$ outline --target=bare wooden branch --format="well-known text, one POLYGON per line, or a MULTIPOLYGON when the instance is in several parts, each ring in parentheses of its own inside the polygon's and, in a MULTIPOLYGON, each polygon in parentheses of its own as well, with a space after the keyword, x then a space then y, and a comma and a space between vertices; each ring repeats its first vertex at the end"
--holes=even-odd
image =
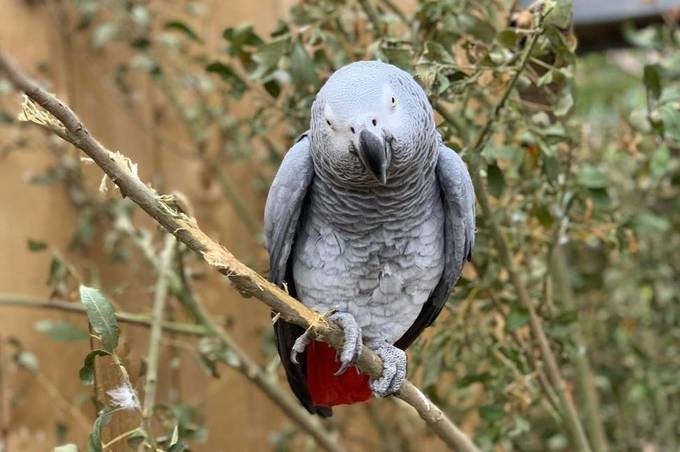
POLYGON ((151 424, 150 420, 153 414, 155 404, 157 383, 158 379, 158 367, 160 351, 160 343, 162 335, 162 324, 168 293, 168 288, 176 242, 173 236, 165 233, 166 237, 160 259, 160 265, 155 292, 149 339, 149 344, 146 363, 147 363, 146 379, 144 390, 144 398, 143 415, 147 431, 151 431, 151 424))
MULTIPOLYGON (((343 342, 343 334, 340 328, 330 323, 320 314, 311 310, 234 257, 229 251, 207 236, 198 226, 195 219, 173 209, 152 189, 138 178, 133 163, 119 153, 115 153, 105 148, 90 133, 73 111, 56 97, 50 94, 21 72, 18 67, 0 50, 0 69, 15 87, 57 118, 65 127, 64 138, 87 154, 119 188, 123 196, 127 196, 178 239, 194 251, 200 254, 207 263, 229 278, 238 289, 259 299, 280 315, 285 320, 311 330, 317 338, 339 349, 343 342)), ((409 381, 405 381, 397 396, 416 409, 421 417, 436 434, 452 449, 468 452, 478 450, 467 435, 458 428, 446 415, 409 381)), ((373 377, 378 377, 382 371, 382 361, 373 351, 363 346, 357 365, 361 371, 373 377)))
MULTIPOLYGON (((23 308, 44 309, 61 311, 86 315, 86 310, 84 306, 78 303, 27 297, 22 295, 0 294, 0 306, 11 306, 23 308)), ((192 336, 202 337, 210 334, 207 329, 199 325, 195 325, 186 323, 170 322, 165 321, 160 324, 164 330, 170 332, 192 336)), ((147 315, 122 312, 116 312, 116 317, 119 322, 147 327, 151 326, 151 319, 147 315)))

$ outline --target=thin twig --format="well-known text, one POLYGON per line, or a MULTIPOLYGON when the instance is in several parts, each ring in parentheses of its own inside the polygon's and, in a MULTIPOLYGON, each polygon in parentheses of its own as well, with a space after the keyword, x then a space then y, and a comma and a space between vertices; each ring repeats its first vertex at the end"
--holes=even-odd
POLYGON ((382 3, 406 25, 410 29, 412 24, 410 19, 406 15, 392 0, 382 0, 382 3))
MULTIPOLYGON (((580 350, 574 358, 576 370, 575 377, 577 385, 583 397, 588 430, 595 452, 607 452, 609 448, 607 442, 607 438, 602 420, 597 390, 594 384, 593 372, 591 368, 580 322, 576 322, 572 328, 573 341, 580 350)), ((554 248, 551 268, 563 303, 568 310, 577 309, 573 292, 569 283, 567 264, 562 245, 558 243, 554 248)))
POLYGON ((5 338, 0 335, 0 452, 7 452, 8 450, 10 419, 10 396, 8 372, 9 359, 6 351, 5 338))
POLYGON ((379 18, 372 4, 367 0, 357 0, 364 12, 367 16, 374 29, 375 34, 380 37, 383 35, 383 31, 382 31, 379 18))
MULTIPOLYGON (((0 69, 14 86, 57 118, 66 128, 68 141, 85 152, 108 176, 119 188, 122 194, 128 197, 190 249, 200 254, 207 263, 228 277, 240 291, 251 294, 262 301, 287 321, 312 330, 317 338, 332 345, 336 349, 341 347, 344 342, 342 329, 327 321, 320 313, 313 311, 237 259, 226 249, 211 239, 198 227, 196 220, 175 210, 160 198, 154 190, 141 181, 134 170, 135 166, 121 154, 111 152, 99 143, 70 108, 26 76, 0 50, 0 69)), ((432 430, 450 447, 462 451, 474 451, 478 450, 467 435, 463 432, 434 404, 407 379, 396 396, 413 406, 432 430)), ((382 374, 383 365, 381 359, 370 349, 362 347, 358 363, 359 369, 375 379, 382 374)))
POLYGON ((84 431, 88 431, 91 425, 89 421, 80 409, 70 401, 66 399, 62 391, 55 386, 52 380, 39 372, 35 376, 36 380, 35 381, 44 389, 47 394, 61 410, 66 413, 69 413, 72 417, 84 431))
POLYGON ((120 441, 129 437, 136 433, 140 432, 140 428, 134 428, 134 429, 124 432, 120 434, 111 440, 106 443, 102 444, 102 450, 106 450, 112 446, 120 441))
MULTIPOLYGON (((56 310, 79 314, 86 315, 86 310, 83 305, 69 302, 52 300, 31 298, 20 295, 4 294, 0 294, 0 306, 40 309, 56 310)), ((210 335, 204 327, 185 323, 169 322, 165 321, 161 323, 162 328, 167 331, 185 335, 202 337, 210 335)), ((151 319, 145 315, 122 312, 116 312, 116 317, 118 321, 139 326, 150 327, 151 323, 151 319)))
POLYGON ((162 324, 168 292, 168 282, 170 274, 176 242, 174 238, 171 234, 167 234, 164 242, 164 246, 160 258, 160 264, 155 292, 149 339, 149 344, 146 362, 147 366, 146 379, 144 389, 144 400, 143 415, 146 426, 146 430, 150 432, 151 428, 150 422, 155 404, 158 375, 158 366, 160 350, 160 342, 162 334, 162 324))

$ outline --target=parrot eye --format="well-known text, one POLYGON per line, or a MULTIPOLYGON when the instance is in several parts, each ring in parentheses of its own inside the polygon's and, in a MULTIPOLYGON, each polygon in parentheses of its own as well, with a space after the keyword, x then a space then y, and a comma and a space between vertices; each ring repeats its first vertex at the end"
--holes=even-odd
POLYGON ((391 103, 394 105, 396 102, 395 98, 393 96, 391 99, 391 103))
POLYGON ((374 119, 372 121, 373 126, 376 126, 377 125, 377 121, 378 120, 374 119))
POLYGON ((355 131, 354 127, 350 127, 351 132, 354 134, 355 134, 355 131))
POLYGON ((327 119, 326 122, 328 126, 332 126, 331 122, 327 119))

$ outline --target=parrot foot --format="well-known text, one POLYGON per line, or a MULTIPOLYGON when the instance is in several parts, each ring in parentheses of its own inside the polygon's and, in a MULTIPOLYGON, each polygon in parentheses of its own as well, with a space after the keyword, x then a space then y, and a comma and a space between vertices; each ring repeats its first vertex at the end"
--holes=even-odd
POLYGON ((337 354, 342 365, 334 375, 338 376, 343 374, 350 366, 355 364, 359 356, 362 345, 362 334, 361 330, 353 316, 349 313, 335 312, 329 316, 329 320, 334 321, 337 325, 341 327, 344 333, 344 342, 341 351, 337 354))
MULTIPOLYGON (((341 351, 338 352, 338 358, 342 365, 334 375, 338 376, 343 374, 350 366, 356 363, 362 346, 362 335, 361 330, 353 316, 348 313, 333 312, 326 317, 337 324, 343 331, 345 340, 341 351)), ((314 339, 309 328, 300 336, 295 341, 291 350, 290 359, 294 364, 299 364, 298 355, 306 350, 307 345, 314 339)))
POLYGON ((383 361, 383 371, 380 378, 369 380, 369 386, 373 393, 377 397, 385 397, 394 393, 399 390, 406 377, 407 360, 406 353, 392 344, 384 343, 373 350, 383 361))
POLYGON ((303 353, 308 345, 312 340, 311 335, 310 329, 307 329, 304 333, 297 338, 294 343, 290 353, 290 359, 292 363, 296 364, 300 364, 297 358, 298 354, 303 353))

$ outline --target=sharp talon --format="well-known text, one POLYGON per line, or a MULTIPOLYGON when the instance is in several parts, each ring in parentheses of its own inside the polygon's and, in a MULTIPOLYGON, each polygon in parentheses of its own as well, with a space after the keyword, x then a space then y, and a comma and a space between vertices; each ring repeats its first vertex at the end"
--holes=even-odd
POLYGON ((336 361, 340 361, 341 365, 334 375, 339 376, 346 372, 347 369, 355 364, 358 358, 361 349, 362 341, 362 337, 361 330, 353 316, 348 313, 334 312, 327 317, 334 322, 344 331, 344 342, 341 348, 336 355, 336 361))
POLYGON ((343 363, 336 373, 334 373, 334 376, 339 376, 345 373, 348 368, 350 367, 351 363, 347 362, 348 363, 343 363))
POLYGON ((297 365, 300 364, 297 358, 298 354, 305 352, 306 348, 310 341, 310 329, 308 329, 300 336, 296 339, 291 350, 290 355, 290 359, 292 363, 297 365))

